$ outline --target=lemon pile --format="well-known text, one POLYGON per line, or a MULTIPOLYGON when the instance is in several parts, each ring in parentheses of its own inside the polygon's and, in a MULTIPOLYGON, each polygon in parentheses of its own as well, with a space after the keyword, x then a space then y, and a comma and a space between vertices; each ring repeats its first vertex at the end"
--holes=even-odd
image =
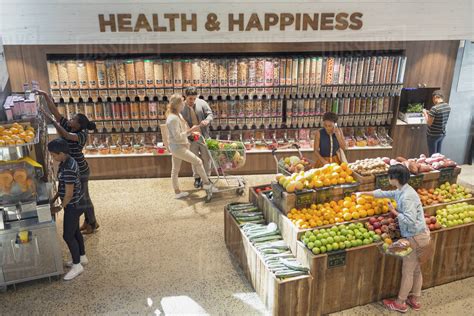
POLYGON ((33 127, 29 126, 23 126, 18 123, 13 123, 11 127, 7 128, 4 126, 0 126, 0 147, 9 146, 13 146, 25 144, 30 143, 34 140, 35 136, 35 131, 33 127))

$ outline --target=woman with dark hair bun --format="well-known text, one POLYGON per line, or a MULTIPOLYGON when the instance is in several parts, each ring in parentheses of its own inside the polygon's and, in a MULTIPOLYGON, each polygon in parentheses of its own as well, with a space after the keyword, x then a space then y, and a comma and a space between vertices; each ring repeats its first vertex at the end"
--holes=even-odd
POLYGON ((45 97, 48 107, 54 117, 50 117, 50 113, 45 113, 52 121, 59 135, 68 142, 71 157, 77 162, 79 169, 83 195, 84 193, 83 204, 85 217, 85 221, 81 227, 81 231, 86 234, 94 233, 99 227, 95 217, 95 210, 89 194, 88 184, 90 173, 89 167, 83 153, 83 147, 86 145, 88 136, 88 130, 96 130, 96 124, 90 121, 84 114, 78 113, 73 116, 70 120, 65 119, 59 112, 52 99, 46 92, 37 89, 37 93, 45 97))
POLYGON ((314 143, 314 150, 316 165, 316 167, 321 167, 329 163, 338 163, 347 162, 345 155, 343 151, 346 147, 344 136, 340 128, 337 127, 337 123, 338 117, 336 113, 328 112, 323 115, 323 126, 320 130, 316 131, 314 143))

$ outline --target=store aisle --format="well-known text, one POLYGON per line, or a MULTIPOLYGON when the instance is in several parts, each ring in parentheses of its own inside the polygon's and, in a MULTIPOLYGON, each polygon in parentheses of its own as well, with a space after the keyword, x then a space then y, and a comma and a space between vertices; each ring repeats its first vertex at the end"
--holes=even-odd
MULTIPOLYGON (((187 202, 173 199, 170 179, 137 179, 114 181, 91 181, 91 193, 101 225, 99 233, 86 237, 87 253, 90 261, 85 273, 72 282, 56 281, 50 283, 44 280, 18 285, 16 293, 12 288, 6 293, 0 293, 0 314, 5 315, 47 314, 52 315, 130 314, 151 315, 157 313, 250 315, 265 314, 265 308, 239 269, 232 261, 224 243, 223 228, 223 208, 226 203, 237 200, 236 195, 229 195, 224 199, 216 199, 209 204, 203 203, 204 192, 196 192, 187 202)), ((474 277, 430 290, 424 294, 424 303, 431 306, 420 316, 436 312, 448 315, 461 315, 474 308, 473 299, 474 277)), ((340 315, 355 315, 381 314, 385 311, 376 303, 340 313, 340 315)), ((248 182, 262 184, 273 176, 248 176, 248 182)), ((192 179, 182 179, 182 188, 192 188, 192 179)), ((62 242, 65 255, 67 246, 62 242)))

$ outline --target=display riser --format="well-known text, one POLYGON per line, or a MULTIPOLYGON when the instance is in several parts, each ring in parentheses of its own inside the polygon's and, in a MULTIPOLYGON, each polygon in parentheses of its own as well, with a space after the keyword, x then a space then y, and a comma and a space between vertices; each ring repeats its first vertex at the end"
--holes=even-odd
POLYGON ((281 280, 276 278, 273 273, 268 270, 257 250, 243 233, 238 224, 228 211, 224 209, 225 235, 225 241, 227 247, 238 264, 268 310, 274 315, 308 315, 309 309, 309 297, 311 280, 311 276, 302 276, 281 280))
MULTIPOLYGON (((273 222, 277 224, 285 241, 301 263, 309 267, 312 278, 309 313, 311 315, 318 315, 330 313, 378 301, 385 298, 397 296, 399 290, 401 279, 402 260, 392 256, 383 255, 375 244, 345 250, 345 262, 343 266, 328 268, 328 255, 314 255, 298 239, 305 231, 299 231, 291 222, 268 198, 265 194, 259 194, 258 198, 263 200, 263 213, 267 222, 273 222)), ((425 289, 474 276, 474 247, 471 242, 474 238, 474 223, 451 227, 431 232, 431 238, 433 254, 422 266, 423 280, 423 289, 425 289)))

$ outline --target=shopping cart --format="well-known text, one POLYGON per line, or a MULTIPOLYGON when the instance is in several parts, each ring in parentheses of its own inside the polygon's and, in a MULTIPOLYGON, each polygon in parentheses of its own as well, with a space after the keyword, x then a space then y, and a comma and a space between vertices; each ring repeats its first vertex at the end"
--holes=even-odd
POLYGON ((211 158, 211 166, 214 171, 215 175, 208 178, 212 184, 211 189, 207 190, 206 202, 211 201, 214 193, 226 192, 235 190, 236 194, 242 196, 245 191, 246 181, 242 176, 230 175, 226 172, 236 170, 244 166, 246 161, 246 149, 243 143, 239 141, 208 140, 212 145, 210 149, 205 139, 200 135, 196 141, 200 142, 208 151, 211 158), (222 179, 226 186, 219 188, 215 185, 222 179))
POLYGON ((279 148, 275 148, 272 150, 272 154, 274 158, 276 165, 276 173, 280 173, 286 176, 291 176, 294 172, 305 171, 306 171, 314 167, 315 163, 315 162, 305 157, 302 153, 298 144, 294 143, 295 144, 290 144, 279 148), (278 149, 279 150, 283 150, 291 148, 295 148, 297 150, 298 154, 300 160, 304 160, 308 163, 301 165, 305 168, 301 170, 300 169, 292 171, 287 170, 286 166, 285 168, 285 163, 284 158, 278 159, 277 154, 278 149))

